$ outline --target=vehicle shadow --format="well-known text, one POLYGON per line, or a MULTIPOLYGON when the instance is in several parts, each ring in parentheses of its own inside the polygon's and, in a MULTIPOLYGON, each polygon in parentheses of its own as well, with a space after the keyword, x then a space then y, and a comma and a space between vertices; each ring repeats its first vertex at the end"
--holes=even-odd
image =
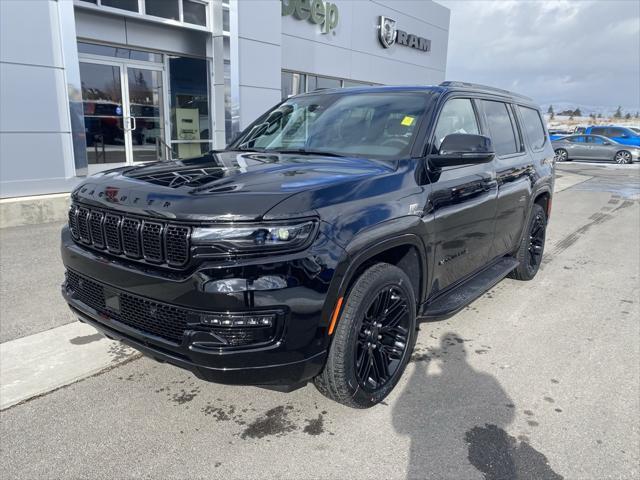
POLYGON ((446 333, 441 338, 439 348, 413 355, 415 367, 393 409, 393 425, 397 432, 410 437, 410 448, 406 479, 454 479, 479 478, 479 473, 489 480, 562 479, 549 467, 546 457, 528 444, 525 437, 520 437, 520 441, 503 430, 513 421, 515 414, 515 405, 496 379, 491 375, 475 370, 468 362, 464 340, 454 333, 446 333))

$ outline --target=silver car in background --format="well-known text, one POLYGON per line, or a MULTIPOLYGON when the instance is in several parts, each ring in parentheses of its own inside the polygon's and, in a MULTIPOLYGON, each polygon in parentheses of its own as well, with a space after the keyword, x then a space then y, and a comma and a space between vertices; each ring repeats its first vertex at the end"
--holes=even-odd
POLYGON ((552 145, 556 155, 556 161, 581 160, 611 160, 619 164, 629 164, 640 159, 640 148, 634 146, 621 144, 609 138, 598 135, 592 135, 578 134, 560 138, 552 141, 552 145))

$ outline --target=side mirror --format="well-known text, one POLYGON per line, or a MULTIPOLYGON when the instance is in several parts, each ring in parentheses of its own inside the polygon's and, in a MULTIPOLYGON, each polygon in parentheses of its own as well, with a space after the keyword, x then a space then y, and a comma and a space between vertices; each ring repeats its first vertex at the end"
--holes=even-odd
POLYGON ((440 167, 466 165, 487 163, 493 160, 495 156, 495 152, 490 138, 485 136, 473 134, 450 134, 445 137, 439 149, 439 154, 430 156, 429 159, 434 166, 440 167))

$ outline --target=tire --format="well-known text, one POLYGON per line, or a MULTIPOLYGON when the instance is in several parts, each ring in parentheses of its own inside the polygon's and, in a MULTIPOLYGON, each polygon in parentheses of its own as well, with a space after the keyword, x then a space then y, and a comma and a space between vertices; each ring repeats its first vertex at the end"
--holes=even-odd
POLYGON ((632 162, 632 158, 631 153, 625 150, 621 150, 616 153, 614 157, 614 161, 618 164, 631 164, 632 162))
POLYGON ((555 150, 555 158, 557 162, 569 161, 568 153, 565 149, 561 148, 555 150))
POLYGON ((547 218, 544 208, 538 204, 534 204, 531 213, 526 232, 517 251, 516 258, 520 264, 509 274, 510 278, 526 281, 533 279, 538 272, 542 259, 544 248, 546 234, 547 218))
POLYGON ((390 264, 378 263, 369 268, 358 278, 346 297, 340 314, 324 369, 314 380, 317 389, 328 398, 352 408, 369 408, 381 402, 394 388, 406 367, 414 347, 416 339, 416 300, 410 279, 402 270, 390 264), (397 347, 396 341, 404 345, 403 350, 397 347), (384 371, 385 360, 389 360, 384 371))

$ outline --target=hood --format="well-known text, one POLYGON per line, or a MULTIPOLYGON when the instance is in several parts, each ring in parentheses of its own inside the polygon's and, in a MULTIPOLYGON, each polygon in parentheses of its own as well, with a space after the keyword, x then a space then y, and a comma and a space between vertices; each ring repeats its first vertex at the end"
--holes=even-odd
POLYGON ((90 177, 73 192, 73 198, 83 202, 136 214, 157 216, 171 219, 194 220, 258 220, 276 205, 295 193, 394 171, 394 164, 360 158, 330 157, 319 155, 281 154, 231 151, 209 153, 194 159, 149 164, 136 167, 125 167, 104 172, 90 177))

